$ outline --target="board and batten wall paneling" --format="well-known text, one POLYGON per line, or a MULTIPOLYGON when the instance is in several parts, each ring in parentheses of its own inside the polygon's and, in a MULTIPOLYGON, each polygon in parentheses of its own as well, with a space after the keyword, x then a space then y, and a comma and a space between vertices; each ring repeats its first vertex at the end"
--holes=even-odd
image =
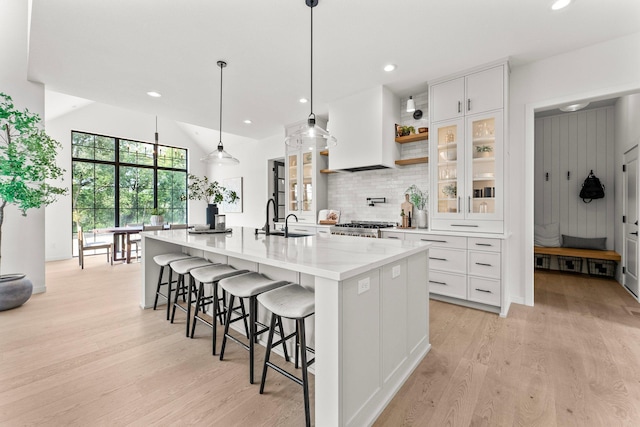
POLYGON ((614 107, 604 107, 590 110, 535 119, 535 209, 534 216, 536 224, 559 223, 561 234, 583 237, 607 237, 607 249, 614 249, 614 167, 614 107), (605 197, 585 204, 579 197, 580 190, 585 179, 592 170, 605 186, 605 197))

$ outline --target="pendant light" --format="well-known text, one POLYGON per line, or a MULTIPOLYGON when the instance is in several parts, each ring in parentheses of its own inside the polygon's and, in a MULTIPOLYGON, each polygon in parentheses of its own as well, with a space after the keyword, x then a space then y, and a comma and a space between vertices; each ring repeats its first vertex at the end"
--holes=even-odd
POLYGON ((286 145, 297 148, 314 149, 324 150, 333 147, 337 146, 337 139, 327 131, 316 125, 316 118, 313 112, 313 8, 318 5, 318 0, 305 0, 306 5, 310 8, 311 22, 311 53, 310 57, 311 61, 310 108, 310 114, 305 125, 300 126, 298 129, 285 139, 286 145))
POLYGON ((411 95, 408 100, 407 105, 406 111, 409 112, 414 112, 416 109, 415 105, 415 101, 411 98, 413 97, 411 95))
POLYGON ((219 126, 219 142, 216 150, 210 153, 205 157, 200 160, 218 165, 232 165, 239 164, 239 160, 235 158, 225 151, 222 142, 222 81, 223 83, 222 74, 222 69, 228 65, 225 61, 218 61, 217 64, 220 68, 220 106, 219 113, 220 117, 219 126))

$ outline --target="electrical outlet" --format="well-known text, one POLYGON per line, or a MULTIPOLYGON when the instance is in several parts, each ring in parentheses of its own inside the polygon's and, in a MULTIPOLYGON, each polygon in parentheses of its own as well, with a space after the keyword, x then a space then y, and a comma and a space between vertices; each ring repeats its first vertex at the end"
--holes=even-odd
POLYGON ((392 278, 394 278, 394 279, 400 276, 401 270, 401 266, 399 265, 392 267, 392 278))
POLYGON ((370 280, 368 277, 364 279, 358 281, 358 295, 363 293, 369 290, 370 288, 370 280))

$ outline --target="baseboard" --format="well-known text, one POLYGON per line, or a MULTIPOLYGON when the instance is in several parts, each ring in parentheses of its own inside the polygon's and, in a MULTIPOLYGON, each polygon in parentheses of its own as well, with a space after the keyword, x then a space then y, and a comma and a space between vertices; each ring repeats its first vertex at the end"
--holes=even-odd
POLYGON ((46 291, 46 285, 41 285, 43 286, 34 286, 33 289, 32 293, 34 294, 45 293, 46 291))

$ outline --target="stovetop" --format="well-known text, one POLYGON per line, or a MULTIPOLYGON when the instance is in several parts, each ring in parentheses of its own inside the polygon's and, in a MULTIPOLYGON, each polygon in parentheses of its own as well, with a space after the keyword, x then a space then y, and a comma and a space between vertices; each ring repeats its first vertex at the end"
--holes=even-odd
POLYGON ((354 228, 380 229, 385 228, 390 228, 396 226, 396 223, 385 222, 379 221, 358 221, 354 220, 348 223, 335 224, 335 227, 354 228))

